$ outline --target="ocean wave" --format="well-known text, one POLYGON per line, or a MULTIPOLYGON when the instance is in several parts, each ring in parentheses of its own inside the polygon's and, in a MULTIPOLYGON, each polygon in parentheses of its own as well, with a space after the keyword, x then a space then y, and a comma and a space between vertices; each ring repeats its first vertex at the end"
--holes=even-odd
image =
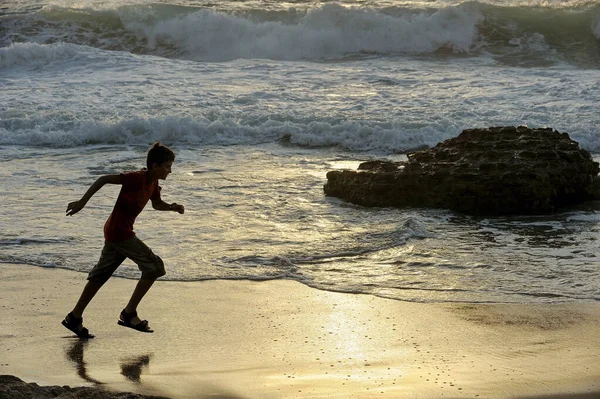
POLYGON ((66 42, 111 50, 201 61, 225 61, 241 58, 261 58, 281 60, 302 60, 339 58, 357 54, 383 56, 420 55, 427 54, 436 56, 493 54, 500 61, 519 65, 560 60, 587 66, 600 65, 597 47, 600 36, 600 6, 593 3, 570 7, 519 6, 503 7, 477 2, 467 2, 460 5, 440 8, 414 8, 398 7, 374 8, 345 7, 336 3, 329 3, 302 10, 294 8, 278 11, 253 9, 227 12, 213 9, 159 4, 134 6, 130 5, 105 10, 46 7, 33 14, 6 17, 3 22, 8 32, 0 43, 4 48, 13 42, 30 42, 45 43, 66 42))
POLYGON ((101 67, 102 65, 111 66, 119 62, 132 65, 141 57, 130 53, 105 50, 95 48, 83 45, 61 42, 49 44, 43 44, 27 42, 28 43, 13 43, 6 47, 0 48, 0 68, 13 68, 16 72, 22 69, 14 67, 43 68, 48 69, 55 64, 61 64, 69 62, 76 62, 80 65, 94 63, 97 68, 101 67))
MULTIPOLYGON (((0 145, 16 145, 55 148, 66 148, 93 145, 146 145, 159 141, 174 145, 188 146, 207 145, 257 145, 270 143, 311 148, 336 148, 356 152, 405 153, 428 147, 455 136, 466 127, 453 124, 433 124, 422 127, 416 127, 397 121, 386 122, 312 119, 293 120, 279 119, 263 119, 243 121, 227 117, 215 119, 166 116, 166 117, 145 118, 135 117, 112 123, 99 121, 74 119, 68 120, 37 118, 12 118, 0 119, 0 145)), ((596 132, 569 133, 582 147, 593 153, 600 153, 600 145, 596 132)))
POLYGON ((43 45, 35 43, 14 43, 7 47, 0 48, 0 68, 19 66, 25 65, 29 66, 44 65, 56 61, 62 61, 78 57, 81 53, 80 46, 67 43, 57 43, 53 45, 43 45))
POLYGON ((386 257, 385 252, 396 248, 403 247, 411 240, 436 237, 435 235, 427 230, 426 226, 415 218, 410 217, 391 230, 380 232, 362 233, 347 240, 345 245, 338 240, 335 244, 331 243, 324 248, 306 248, 307 252, 295 253, 273 256, 250 255, 237 258, 224 258, 225 264, 250 266, 248 267, 264 266, 275 267, 288 272, 297 272, 300 265, 323 265, 355 258, 373 257, 377 258, 386 257))
POLYGON ((277 142, 281 144, 314 148, 327 147, 336 147, 353 151, 379 151, 397 153, 402 153, 425 146, 431 146, 442 140, 455 136, 458 132, 454 125, 446 128, 431 126, 423 128, 405 127, 394 124, 368 122, 309 120, 297 121, 269 119, 265 121, 245 122, 228 118, 209 120, 204 118, 172 117, 168 116, 163 118, 136 118, 126 119, 112 124, 91 120, 64 120, 36 118, 0 120, 0 145, 17 145, 62 148, 101 144, 114 145, 126 144, 130 145, 147 144, 160 140, 165 143, 183 145, 250 145, 277 142))
POLYGON ((220 61, 236 58, 263 58, 288 60, 307 59, 320 59, 360 53, 373 54, 412 54, 431 53, 444 48, 456 52, 466 52, 473 44, 476 33, 476 24, 479 18, 477 13, 459 8, 442 9, 432 14, 421 13, 409 14, 399 17, 381 13, 371 9, 348 9, 337 4, 328 4, 309 11, 294 23, 288 24, 278 21, 257 22, 234 15, 222 14, 204 10, 172 20, 163 21, 150 29, 143 30, 150 46, 173 46, 181 49, 184 54, 193 59, 220 61))
POLYGON ((587 213, 580 213, 582 214, 578 214, 572 215, 567 217, 566 221, 569 222, 575 221, 578 222, 587 222, 596 224, 596 223, 600 222, 600 214, 592 213, 593 214, 587 213))

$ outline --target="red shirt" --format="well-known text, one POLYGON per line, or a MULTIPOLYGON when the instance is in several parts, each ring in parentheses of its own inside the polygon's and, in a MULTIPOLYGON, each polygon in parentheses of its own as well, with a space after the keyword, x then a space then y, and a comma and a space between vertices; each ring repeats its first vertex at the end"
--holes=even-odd
POLYGON ((144 169, 136 172, 124 173, 120 174, 122 186, 113 210, 106 222, 104 228, 104 236, 107 241, 112 242, 124 241, 134 236, 133 225, 137 216, 139 215, 149 200, 160 200, 160 194, 161 188, 158 184, 158 180, 149 180, 147 170, 144 169))

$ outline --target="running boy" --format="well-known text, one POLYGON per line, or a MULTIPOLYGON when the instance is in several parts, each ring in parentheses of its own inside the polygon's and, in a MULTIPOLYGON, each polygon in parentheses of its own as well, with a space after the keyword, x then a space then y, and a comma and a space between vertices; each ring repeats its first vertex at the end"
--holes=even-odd
POLYGON ((184 206, 175 203, 167 204, 162 200, 160 194, 161 188, 158 184, 158 180, 165 180, 170 173, 175 156, 174 152, 166 146, 158 142, 152 146, 147 155, 147 169, 129 173, 102 176, 94 182, 80 200, 68 204, 66 215, 71 216, 82 210, 91 197, 106 184, 118 184, 122 186, 113 210, 104 227, 105 244, 98 262, 89 273, 88 281, 75 307, 61 323, 81 338, 94 338, 84 326, 82 315, 87 306, 99 290, 123 261, 128 258, 134 261, 141 271, 142 275, 127 305, 120 314, 118 324, 144 332, 153 332, 146 320, 140 320, 137 315, 137 307, 156 279, 166 274, 163 261, 134 234, 133 227, 136 218, 150 199, 154 209, 164 211, 173 211, 184 214, 184 206))

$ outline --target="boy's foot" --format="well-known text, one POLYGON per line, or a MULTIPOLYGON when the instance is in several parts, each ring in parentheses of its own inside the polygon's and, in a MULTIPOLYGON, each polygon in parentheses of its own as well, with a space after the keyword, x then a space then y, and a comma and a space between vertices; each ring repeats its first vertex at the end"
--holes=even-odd
POLYGON ((94 338, 94 335, 90 334, 87 328, 83 327, 82 323, 84 322, 82 317, 77 318, 70 312, 65 318, 62 322, 62 325, 77 335, 80 339, 87 339, 94 338))
POLYGON ((141 320, 138 318, 137 311, 131 313, 127 313, 124 309, 120 315, 120 319, 118 320, 118 324, 135 330, 143 332, 150 333, 154 332, 149 326, 147 320, 141 320))

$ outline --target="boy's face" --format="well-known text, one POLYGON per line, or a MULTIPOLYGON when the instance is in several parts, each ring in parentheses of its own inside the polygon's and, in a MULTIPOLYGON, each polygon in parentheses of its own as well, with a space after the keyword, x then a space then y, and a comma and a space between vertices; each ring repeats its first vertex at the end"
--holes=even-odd
POLYGON ((173 163, 172 161, 168 161, 160 164, 156 163, 153 164, 153 171, 157 179, 164 180, 165 180, 167 176, 171 173, 171 167, 173 163))

